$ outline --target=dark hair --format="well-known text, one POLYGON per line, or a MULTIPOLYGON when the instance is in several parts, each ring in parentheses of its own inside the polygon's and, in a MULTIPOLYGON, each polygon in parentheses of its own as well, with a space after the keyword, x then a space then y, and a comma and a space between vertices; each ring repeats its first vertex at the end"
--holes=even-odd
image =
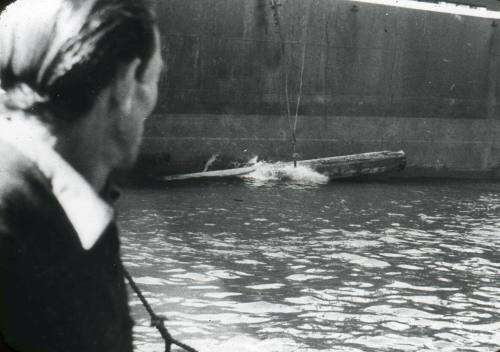
POLYGON ((155 49, 155 21, 151 11, 145 0, 18 0, 7 7, 0 17, 0 86, 4 91, 4 106, 9 109, 31 111, 39 113, 48 112, 59 120, 71 121, 85 113, 91 108, 96 97, 102 89, 109 85, 116 75, 119 65, 140 57, 142 62, 138 72, 141 76, 155 49))

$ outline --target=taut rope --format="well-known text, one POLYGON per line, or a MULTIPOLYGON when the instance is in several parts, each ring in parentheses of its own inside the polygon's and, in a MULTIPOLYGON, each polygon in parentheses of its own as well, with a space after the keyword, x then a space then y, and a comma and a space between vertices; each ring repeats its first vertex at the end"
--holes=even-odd
POLYGON ((292 125, 290 94, 289 95, 288 83, 289 79, 288 74, 286 46, 286 39, 282 29, 282 24, 279 8, 283 6, 281 0, 271 0, 270 2, 273 13, 274 22, 280 41, 281 54, 283 58, 282 71, 284 72, 285 80, 284 85, 286 104, 286 113, 289 124, 291 138, 292 152, 292 156, 295 168, 297 165, 297 159, 298 155, 296 152, 297 136, 296 138, 297 131, 297 127, 299 116, 299 111, 301 103, 305 62, 307 43, 307 35, 308 31, 307 22, 309 18, 310 10, 310 4, 307 6, 305 16, 304 15, 303 34, 302 57, 300 71, 298 79, 298 88, 294 120, 292 125))
POLYGON ((164 323, 166 317, 158 315, 155 313, 150 305, 133 279, 129 272, 124 268, 123 269, 124 275, 133 290, 138 297, 151 318, 151 326, 157 329, 161 335, 165 343, 165 352, 171 352, 171 348, 172 344, 177 346, 189 352, 198 352, 197 350, 173 338, 168 331, 164 323))

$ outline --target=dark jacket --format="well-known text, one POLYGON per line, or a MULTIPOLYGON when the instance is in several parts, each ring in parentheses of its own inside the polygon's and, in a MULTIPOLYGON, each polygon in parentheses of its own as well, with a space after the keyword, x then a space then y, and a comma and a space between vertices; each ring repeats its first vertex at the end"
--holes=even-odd
POLYGON ((72 225, 51 190, 50 183, 33 163, 10 145, 0 142, 0 339, 14 351, 27 352, 126 352, 132 351, 131 323, 120 257, 120 247, 116 224, 112 222, 96 244, 88 251, 83 249, 72 225))

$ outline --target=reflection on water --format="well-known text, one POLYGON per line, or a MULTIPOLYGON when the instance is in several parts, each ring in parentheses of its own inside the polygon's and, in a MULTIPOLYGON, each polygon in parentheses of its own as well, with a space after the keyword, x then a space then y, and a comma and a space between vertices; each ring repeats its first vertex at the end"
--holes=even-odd
MULTIPOLYGON (((160 188, 127 191, 121 201, 120 223, 122 228, 124 261, 158 313, 168 316, 167 326, 176 337, 203 351, 349 351, 496 351, 500 345, 500 184, 453 182, 396 184, 343 182, 312 187, 277 183, 264 186, 239 181, 170 185, 160 188)), ((132 310, 137 324, 135 328, 137 351, 162 351, 162 343, 138 300, 131 295, 132 310)))

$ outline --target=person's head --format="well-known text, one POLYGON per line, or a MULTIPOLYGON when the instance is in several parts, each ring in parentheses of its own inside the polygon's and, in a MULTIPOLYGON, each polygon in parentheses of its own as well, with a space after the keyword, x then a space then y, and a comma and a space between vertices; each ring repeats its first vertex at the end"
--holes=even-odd
POLYGON ((111 125, 109 136, 116 150, 122 149, 122 158, 131 160, 121 162, 126 164, 135 159, 142 132, 143 119, 152 112, 157 96, 157 85, 162 63, 159 51, 159 38, 154 18, 145 0, 17 0, 6 8, 0 16, 0 87, 3 92, 3 107, 8 110, 21 111, 36 116, 56 130, 70 128, 90 115, 97 104, 103 105, 102 99, 107 99, 104 105, 109 111, 110 119, 116 118, 111 125), (103 98, 104 91, 111 92, 103 98))

